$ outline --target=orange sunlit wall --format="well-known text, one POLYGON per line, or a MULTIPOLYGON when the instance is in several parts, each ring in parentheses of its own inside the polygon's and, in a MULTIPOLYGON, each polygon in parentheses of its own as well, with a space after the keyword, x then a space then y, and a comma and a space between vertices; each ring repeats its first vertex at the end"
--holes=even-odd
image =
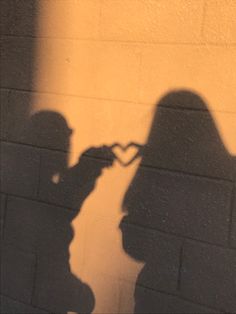
MULTIPOLYGON (((36 68, 32 112, 44 109, 50 109, 61 113, 74 131, 70 151, 70 164, 74 165, 83 151, 93 146, 110 145, 116 142, 126 145, 132 141, 143 145, 146 141, 157 101, 168 91, 178 88, 192 89, 204 98, 208 105, 227 149, 232 155, 236 155, 236 6, 236 1, 232 0, 66 0, 40 0, 37 41, 36 68)), ((141 159, 137 159, 129 167, 123 167, 117 160, 112 168, 104 170, 102 175, 97 182, 96 188, 86 200, 79 214, 72 223, 75 233, 70 249, 70 263, 72 272, 88 284, 94 292, 96 299, 95 313, 132 313, 134 284, 142 265, 131 259, 122 249, 121 236, 118 226, 123 214, 121 208, 123 197, 141 159)), ((129 159, 132 152, 127 151, 121 158, 129 159)))

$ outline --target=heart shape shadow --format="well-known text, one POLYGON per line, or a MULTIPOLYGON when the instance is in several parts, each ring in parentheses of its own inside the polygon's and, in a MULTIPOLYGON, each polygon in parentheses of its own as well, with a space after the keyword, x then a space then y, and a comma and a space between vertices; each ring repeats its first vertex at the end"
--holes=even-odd
POLYGON ((124 146, 120 144, 114 144, 111 148, 113 153, 118 161, 122 166, 126 167, 131 164, 134 160, 140 156, 141 156, 141 148, 144 146, 134 143, 129 143, 128 145, 124 146))

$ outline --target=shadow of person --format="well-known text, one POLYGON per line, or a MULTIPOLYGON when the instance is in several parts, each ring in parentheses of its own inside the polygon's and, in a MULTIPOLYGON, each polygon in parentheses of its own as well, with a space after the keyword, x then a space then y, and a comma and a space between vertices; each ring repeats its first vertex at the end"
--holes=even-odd
POLYGON ((36 145, 39 147, 50 148, 55 147, 59 150, 42 150, 41 157, 41 163, 39 193, 38 197, 43 203, 38 202, 33 209, 32 214, 38 211, 38 223, 40 227, 34 226, 38 231, 36 236, 38 261, 38 272, 35 289, 35 295, 34 299, 37 305, 52 311, 59 313, 70 311, 81 313, 91 313, 95 304, 95 298, 92 291, 89 286, 73 275, 70 270, 69 259, 69 245, 73 238, 73 231, 71 226, 71 222, 79 212, 84 201, 93 190, 95 188, 96 180, 101 174, 104 168, 112 166, 114 156, 110 148, 106 146, 95 148, 91 148, 82 154, 78 163, 70 168, 68 165, 68 154, 70 147, 70 137, 73 131, 68 125, 63 116, 58 113, 50 111, 40 111, 32 116, 26 128, 24 137, 28 144, 36 145), (91 156, 96 156, 105 157, 105 159, 91 158, 91 156))
POLYGON ((128 189, 123 202, 123 209, 126 213, 120 225, 122 233, 123 247, 126 253, 135 259, 144 262, 144 267, 137 277, 135 292, 135 313, 208 313, 218 309, 236 312, 236 303, 235 299, 236 287, 233 279, 236 275, 235 268, 235 251, 229 249, 229 235, 232 218, 232 191, 235 184, 235 163, 223 144, 213 120, 203 99, 195 93, 185 90, 178 90, 166 94, 158 104, 148 139, 143 151, 142 161, 128 189), (223 286, 233 293, 227 293, 222 290, 223 286))

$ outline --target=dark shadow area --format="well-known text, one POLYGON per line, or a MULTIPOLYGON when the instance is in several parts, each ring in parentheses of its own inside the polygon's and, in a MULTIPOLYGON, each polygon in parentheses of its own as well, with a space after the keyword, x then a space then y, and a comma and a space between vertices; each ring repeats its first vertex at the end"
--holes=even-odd
POLYGON ((38 0, 0 0, 0 23, 1 45, 1 55, 0 59, 1 71, 0 75, 1 79, 1 105, 0 109, 1 117, 1 125, 0 134, 1 140, 12 141, 18 142, 20 131, 28 119, 32 96, 31 92, 34 88, 35 62, 37 34, 37 24, 39 4, 38 0))
POLYGON ((135 313, 236 313, 236 286, 235 282, 236 274, 236 243, 235 239, 236 221, 235 186, 235 173, 236 163, 223 144, 213 119, 203 99, 195 93, 185 90, 169 92, 159 101, 147 142, 143 150, 141 163, 123 201, 123 209, 127 214, 122 221, 120 226, 122 233, 124 251, 136 260, 144 262, 144 266, 137 279, 135 293, 135 313))
MULTIPOLYGON (((71 168, 68 167, 68 153, 70 149, 70 137, 73 131, 69 128, 65 119, 59 113, 48 111, 42 111, 33 115, 24 129, 22 137, 27 145, 37 145, 37 147, 46 147, 51 144, 60 146, 60 150, 37 149, 40 156, 39 166, 35 174, 29 171, 25 165, 19 164, 21 173, 27 176, 21 179, 17 173, 17 184, 24 184, 24 180, 31 180, 36 174, 36 194, 33 196, 34 200, 24 199, 11 195, 8 202, 4 240, 9 245, 14 245, 32 255, 32 264, 36 263, 32 288, 32 295, 23 294, 18 297, 25 299, 26 304, 31 299, 32 304, 40 308, 59 313, 71 311, 78 313, 91 313, 95 304, 95 297, 90 287, 72 274, 70 270, 69 259, 69 246, 73 238, 72 220, 78 215, 84 201, 95 187, 96 180, 101 174, 103 169, 112 166, 114 158, 111 148, 104 146, 97 148, 91 148, 81 155, 79 162, 71 168), (93 158, 87 155, 101 156, 93 158)), ((6 270, 3 275, 3 281, 6 292, 16 281, 6 270)), ((6 251, 5 258, 13 260, 13 256, 6 251)), ((30 276, 22 272, 24 281, 30 276)), ((10 173, 5 173, 6 180, 10 173)))
MULTIPOLYGON (((31 168, 29 160, 31 156, 24 162, 25 154, 25 150, 19 138, 21 132, 28 120, 34 82, 35 62, 35 46, 37 34, 38 0, 0 0, 0 23, 1 45, 0 65, 1 69, 0 76, 0 91, 1 95, 0 104, 0 110, 1 172, 0 196, 1 200, 0 204, 1 210, 0 223, 1 227, 1 241, 5 226, 5 220, 7 212, 8 201, 12 193, 17 192, 16 187, 18 184, 18 194, 19 196, 26 186, 22 188, 21 183, 25 176, 20 180, 22 173, 20 170, 20 163, 27 164, 31 168), (5 181, 6 176, 3 174, 8 172, 11 177, 9 169, 5 169, 3 159, 9 161, 10 165, 18 163, 18 167, 14 167, 15 175, 15 179, 5 181), (16 174, 21 174, 18 178, 16 174)), ((28 262, 32 260, 32 256, 24 255, 24 250, 18 250, 13 246, 6 245, 2 240, 1 243, 1 313, 45 313, 45 311, 33 307, 28 299, 26 301, 24 289, 28 279, 28 274, 31 273, 28 262), (8 265, 8 273, 5 272, 4 263, 8 265), (9 258, 14 261, 11 265, 9 258), (21 290, 21 294, 16 293, 21 290), (7 281, 7 289, 5 285, 7 281)))

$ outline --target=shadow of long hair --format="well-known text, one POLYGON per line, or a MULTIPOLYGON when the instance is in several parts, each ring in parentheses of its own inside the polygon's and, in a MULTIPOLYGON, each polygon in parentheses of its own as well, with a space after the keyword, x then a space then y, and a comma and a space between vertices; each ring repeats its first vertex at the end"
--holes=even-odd
MULTIPOLYGON (((143 151, 142 161, 128 189, 123 202, 123 209, 127 214, 123 219, 120 226, 123 240, 123 247, 127 254, 137 260, 144 262, 144 266, 137 279, 135 294, 135 313, 164 313, 193 312, 200 309, 192 307, 187 302, 178 303, 174 297, 166 299, 168 294, 179 295, 180 283, 180 268, 179 259, 183 251, 183 241, 187 239, 219 245, 224 245, 228 240, 228 224, 230 217, 228 202, 230 198, 230 192, 222 185, 216 186, 215 181, 226 182, 230 188, 234 179, 234 162, 224 145, 222 141, 213 118, 210 113, 204 100, 194 92, 186 90, 176 90, 168 93, 158 102, 149 136, 143 151), (153 299, 144 287, 153 291, 165 292, 158 302, 158 294, 153 299)), ((220 280, 220 276, 214 280, 220 280)))

